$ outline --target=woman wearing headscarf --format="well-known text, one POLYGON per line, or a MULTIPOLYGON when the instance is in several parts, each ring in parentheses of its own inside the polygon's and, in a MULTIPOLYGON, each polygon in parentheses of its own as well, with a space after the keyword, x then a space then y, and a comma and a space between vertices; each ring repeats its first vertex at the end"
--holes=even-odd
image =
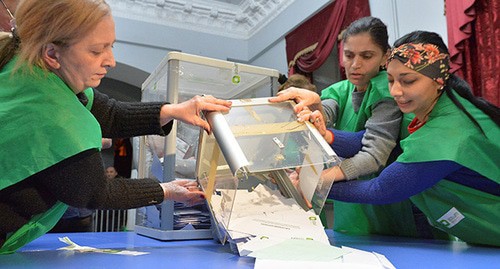
POLYGON ((408 127, 410 135, 400 143, 404 152, 376 178, 366 181, 357 180, 337 182, 331 190, 329 197, 338 200, 353 203, 382 204, 397 202, 408 198, 425 214, 432 225, 443 231, 468 243, 500 246, 500 155, 500 109, 478 97, 473 96, 468 85, 458 77, 449 73, 449 53, 440 36, 431 32, 417 31, 406 35, 396 41, 387 65, 390 92, 403 113, 415 113, 415 117, 408 127))

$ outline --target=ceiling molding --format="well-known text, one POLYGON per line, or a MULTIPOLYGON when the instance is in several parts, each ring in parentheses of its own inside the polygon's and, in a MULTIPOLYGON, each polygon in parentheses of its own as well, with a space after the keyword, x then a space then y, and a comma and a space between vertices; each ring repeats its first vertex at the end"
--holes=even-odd
POLYGON ((107 0, 107 2, 112 8, 114 16, 150 23, 188 30, 201 32, 225 37, 241 39, 248 39, 272 21, 277 16, 296 0, 107 0))

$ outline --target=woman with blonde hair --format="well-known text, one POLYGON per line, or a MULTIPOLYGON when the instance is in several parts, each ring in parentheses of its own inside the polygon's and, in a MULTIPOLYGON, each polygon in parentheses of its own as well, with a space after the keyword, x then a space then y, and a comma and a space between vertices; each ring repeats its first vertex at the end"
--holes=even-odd
POLYGON ((15 13, 16 23, 11 33, 2 35, 2 46, 0 50, 0 143, 3 149, 0 155, 0 169, 2 173, 0 184, 0 253, 11 253, 50 230, 64 213, 68 205, 96 209, 125 209, 157 204, 168 199, 192 205, 203 201, 204 193, 194 188, 197 184, 191 181, 177 180, 162 184, 156 179, 124 179, 107 180, 104 173, 103 161, 100 153, 102 137, 128 137, 150 134, 165 135, 169 133, 174 119, 202 127, 210 132, 210 125, 199 116, 202 111, 228 111, 232 103, 209 96, 203 97, 197 96, 186 102, 177 104, 153 103, 124 103, 113 100, 93 89, 116 63, 112 50, 115 39, 115 28, 109 5, 103 0, 20 0, 15 13))

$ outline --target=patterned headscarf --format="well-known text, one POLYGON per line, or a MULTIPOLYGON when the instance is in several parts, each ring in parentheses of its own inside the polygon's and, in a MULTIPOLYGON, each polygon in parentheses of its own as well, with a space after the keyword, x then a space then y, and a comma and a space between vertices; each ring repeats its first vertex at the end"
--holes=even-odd
POLYGON ((405 66, 426 76, 432 79, 441 85, 444 85, 450 76, 449 71, 449 54, 440 51, 437 45, 420 43, 416 44, 411 43, 407 43, 393 49, 391 55, 388 60, 387 64, 394 59, 396 59, 403 63, 405 66))

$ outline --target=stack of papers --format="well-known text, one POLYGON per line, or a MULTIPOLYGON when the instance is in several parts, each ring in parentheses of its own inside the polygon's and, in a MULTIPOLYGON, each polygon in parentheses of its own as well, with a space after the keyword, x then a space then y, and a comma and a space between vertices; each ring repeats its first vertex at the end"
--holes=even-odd
POLYGON ((278 190, 273 190, 264 185, 258 185, 253 191, 237 190, 233 200, 224 195, 224 190, 218 190, 219 195, 212 196, 212 205, 222 205, 212 208, 219 224, 223 224, 231 243, 235 245, 240 256, 248 256, 256 258, 255 268, 303 268, 307 266, 313 266, 317 269, 324 268, 360 268, 395 268, 382 254, 363 251, 346 247, 339 248, 330 245, 328 238, 320 219, 313 210, 305 211, 292 199, 283 197, 278 190), (229 202, 233 202, 230 218, 223 219, 224 214, 223 209, 229 202))
POLYGON ((271 268, 303 269, 308 267, 312 267, 316 269, 329 269, 334 268, 339 269, 395 269, 391 262, 383 255, 373 252, 369 252, 343 246, 339 248, 311 241, 303 240, 288 240, 281 243, 255 252, 248 255, 256 258, 254 269, 271 268))

